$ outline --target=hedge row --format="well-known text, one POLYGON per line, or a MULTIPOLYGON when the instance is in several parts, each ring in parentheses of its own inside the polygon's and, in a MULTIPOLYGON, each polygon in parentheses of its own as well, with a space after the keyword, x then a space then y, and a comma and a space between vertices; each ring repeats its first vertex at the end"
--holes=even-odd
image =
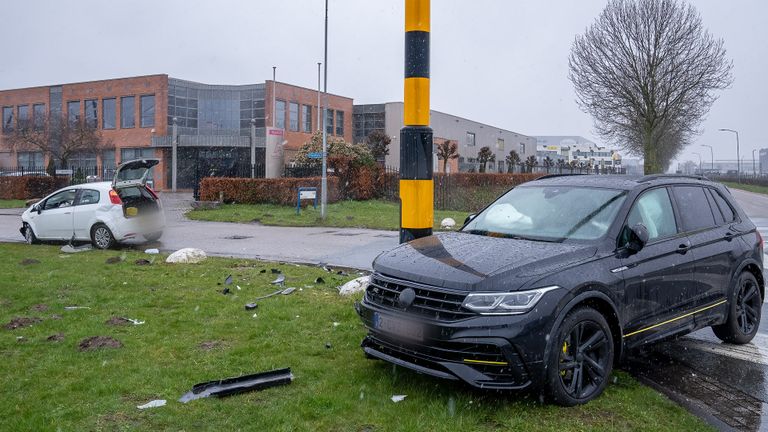
POLYGON ((0 178, 0 199, 12 199, 23 200, 35 198, 42 198, 54 191, 69 185, 69 178, 65 177, 33 176, 5 176, 0 178))
MULTIPOLYGON (((229 203, 264 204, 295 205, 299 187, 316 187, 320 194, 321 177, 299 178, 277 178, 273 179, 261 178, 236 178, 208 177, 202 179, 200 185, 200 201, 214 201, 219 200, 219 194, 223 193, 224 202, 229 203)), ((334 202, 339 200, 338 186, 339 180, 334 177, 328 177, 328 202, 334 202)))

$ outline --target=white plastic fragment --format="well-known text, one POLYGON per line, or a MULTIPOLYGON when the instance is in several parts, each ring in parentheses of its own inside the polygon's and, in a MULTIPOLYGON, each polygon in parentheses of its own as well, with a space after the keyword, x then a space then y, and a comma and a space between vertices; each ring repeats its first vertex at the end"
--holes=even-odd
POLYGON ((147 254, 159 254, 159 249, 155 248, 148 248, 150 249, 146 249, 145 252, 147 254))
POLYGON ((203 250, 194 248, 184 248, 176 251, 167 257, 166 262, 169 263, 198 263, 206 259, 207 257, 206 253, 203 250))
POLYGON ((397 403, 402 401, 408 396, 406 395, 393 395, 391 398, 392 402, 397 403))
POLYGON ((443 228, 452 229, 456 224, 455 220, 452 218, 446 218, 441 221, 441 227, 443 228))
POLYGON ((143 410, 143 409, 159 407, 165 406, 167 402, 166 400, 154 400, 142 405, 138 405, 137 408, 143 410))
POLYGON ((350 295, 355 293, 364 291, 367 286, 369 282, 370 278, 369 276, 363 276, 352 280, 346 283, 339 288, 339 295, 350 295))
POLYGON ((83 246, 74 247, 68 244, 64 246, 60 249, 60 251, 66 253, 74 253, 92 250, 93 248, 90 244, 82 245, 83 246))
POLYGON ((86 309, 90 309, 90 307, 86 306, 65 306, 64 309, 67 310, 73 310, 86 309))
POLYGON ((145 321, 139 321, 138 319, 124 318, 125 319, 135 325, 141 325, 145 323, 145 321))

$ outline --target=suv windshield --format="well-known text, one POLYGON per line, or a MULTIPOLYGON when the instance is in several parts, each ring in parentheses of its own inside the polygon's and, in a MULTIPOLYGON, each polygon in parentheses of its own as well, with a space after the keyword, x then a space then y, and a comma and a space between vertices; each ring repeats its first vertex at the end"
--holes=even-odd
POLYGON ((559 186, 526 186, 513 189, 499 199, 474 218, 462 231, 474 234, 528 239, 542 241, 593 240, 602 237, 608 230, 625 198, 625 191, 609 189, 559 186))

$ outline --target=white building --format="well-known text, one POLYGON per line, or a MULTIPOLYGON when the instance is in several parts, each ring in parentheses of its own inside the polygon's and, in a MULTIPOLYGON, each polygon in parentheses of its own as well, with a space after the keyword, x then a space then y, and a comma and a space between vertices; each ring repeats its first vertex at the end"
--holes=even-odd
POLYGON ((587 139, 580 136, 535 136, 537 142, 536 147, 536 157, 540 164, 547 156, 556 163, 560 158, 567 163, 574 161, 580 164, 604 168, 621 167, 622 160, 619 150, 599 145, 587 139))

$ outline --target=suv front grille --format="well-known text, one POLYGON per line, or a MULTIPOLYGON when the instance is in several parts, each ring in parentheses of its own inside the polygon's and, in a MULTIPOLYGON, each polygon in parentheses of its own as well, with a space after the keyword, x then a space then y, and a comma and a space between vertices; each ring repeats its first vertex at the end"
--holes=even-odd
POLYGON ((477 315, 461 307, 466 295, 390 277, 379 274, 374 274, 369 285, 366 290, 366 299, 371 303, 388 309, 403 310, 398 304, 398 298, 401 292, 407 288, 414 289, 416 297, 412 304, 408 307, 407 311, 436 320, 453 321, 477 315))

